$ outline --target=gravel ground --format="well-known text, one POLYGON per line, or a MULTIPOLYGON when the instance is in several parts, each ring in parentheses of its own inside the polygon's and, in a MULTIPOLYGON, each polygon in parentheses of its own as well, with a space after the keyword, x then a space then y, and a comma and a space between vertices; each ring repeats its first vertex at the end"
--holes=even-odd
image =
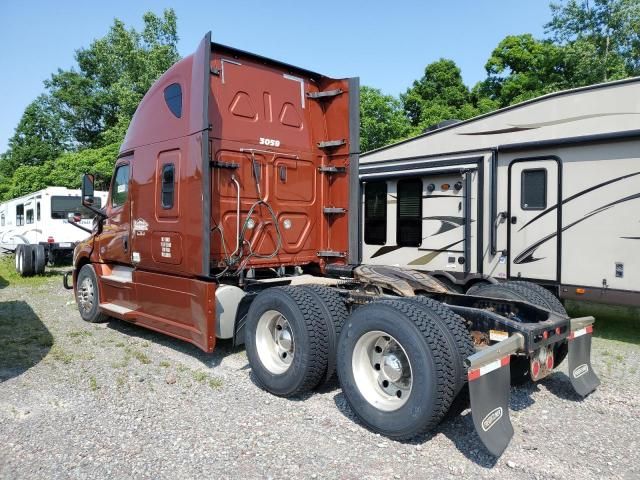
POLYGON ((640 468, 635 460, 640 449, 640 346, 594 338, 593 364, 602 381, 601 387, 584 401, 575 396, 566 375, 566 364, 542 383, 512 389, 511 417, 516 433, 505 453, 497 460, 486 453, 474 432, 470 412, 442 423, 436 432, 407 443, 394 442, 370 432, 355 421, 338 386, 332 386, 300 400, 279 399, 255 387, 244 351, 222 341, 214 354, 207 355, 184 343, 115 320, 101 325, 84 324, 77 312, 71 293, 63 289, 58 277, 19 287, 0 281, 0 478, 191 478, 205 476, 212 478, 465 478, 640 478, 640 468))

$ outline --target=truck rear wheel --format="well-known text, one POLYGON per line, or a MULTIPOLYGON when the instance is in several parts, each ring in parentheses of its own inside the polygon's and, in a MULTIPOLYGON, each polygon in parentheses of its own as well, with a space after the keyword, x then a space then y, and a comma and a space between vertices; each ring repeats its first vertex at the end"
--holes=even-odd
POLYGON ((77 279, 76 298, 76 302, 78 306, 79 312, 83 320, 92 323, 99 323, 107 321, 109 317, 101 312, 99 308, 99 287, 94 268, 91 264, 86 264, 81 268, 77 279))
MULTIPOLYGON (((563 316, 568 316, 564 307, 556 297, 550 292, 541 286, 525 281, 510 281, 502 283, 483 285, 468 292, 470 295, 490 297, 511 300, 517 300, 524 301, 559 314, 563 316)), ((529 365, 529 360, 521 357, 513 357, 511 364, 511 368, 512 380, 516 383, 522 383, 530 378, 529 365)), ((559 365, 566 357, 568 350, 568 343, 565 341, 554 346, 554 368, 559 365)))
POLYGON ((336 289, 321 285, 306 285, 301 287, 313 296, 318 306, 322 309, 323 317, 327 319, 328 335, 328 354, 327 369, 325 377, 326 382, 332 380, 335 375, 337 341, 344 323, 349 314, 344 299, 336 289))
POLYGON ((447 417, 451 418, 457 416, 469 406, 469 395, 468 391, 465 387, 467 383, 467 368, 465 364, 465 359, 475 353, 475 347, 470 333, 467 327, 465 320, 442 303, 427 297, 419 296, 409 298, 419 304, 433 315, 435 315, 437 320, 445 327, 445 332, 452 351, 458 353, 452 356, 452 360, 456 371, 456 395, 448 412, 447 417))
POLYGON ((246 351, 255 379, 259 385, 269 392, 279 396, 288 397, 299 395, 315 388, 323 379, 327 371, 329 348, 329 330, 322 310, 312 294, 301 287, 271 287, 256 296, 248 310, 245 338, 246 351))
POLYGON ((343 392, 354 413, 370 429, 397 440, 408 439, 435 427, 447 412, 455 394, 455 368, 451 360, 452 354, 437 322, 432 316, 425 315, 423 309, 406 299, 375 302, 359 308, 347 319, 338 342, 338 375, 343 392))

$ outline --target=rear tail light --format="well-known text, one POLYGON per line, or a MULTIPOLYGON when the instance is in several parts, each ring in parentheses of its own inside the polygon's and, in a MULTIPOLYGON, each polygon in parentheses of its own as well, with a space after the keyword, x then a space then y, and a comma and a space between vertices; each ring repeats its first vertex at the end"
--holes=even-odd
POLYGON ((532 361, 531 366, 531 370, 532 376, 534 380, 537 379, 540 373, 540 362, 536 359, 532 361))
POLYGON ((50 236, 47 238, 47 242, 50 243, 54 243, 55 239, 54 241, 54 237, 50 236))
POLYGON ((548 370, 552 370, 554 366, 554 360, 553 353, 554 352, 550 351, 547 356, 546 362, 546 366, 548 370))
POLYGON ((556 335, 560 335, 561 333, 561 328, 559 327, 558 326, 555 330, 556 335))

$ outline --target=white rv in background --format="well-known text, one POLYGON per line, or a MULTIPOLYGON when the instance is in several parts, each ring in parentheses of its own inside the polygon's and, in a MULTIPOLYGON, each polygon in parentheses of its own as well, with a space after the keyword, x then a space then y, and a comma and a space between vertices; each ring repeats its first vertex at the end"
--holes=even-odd
MULTIPOLYGON (((77 223, 91 230, 94 214, 81 205, 81 190, 73 190, 61 187, 49 187, 44 189, 0 204, 0 250, 16 252, 16 268, 19 273, 26 276, 43 272, 45 263, 52 265, 58 261, 71 256, 76 243, 87 237, 88 233, 69 223, 69 214, 82 217, 77 223)), ((108 192, 96 192, 96 208, 100 208, 106 200, 108 192)))
POLYGON ((561 298, 640 306, 640 78, 635 78, 550 94, 475 118, 430 131, 416 137, 363 154, 360 158, 360 177, 363 192, 362 263, 394 265, 428 271, 462 292, 479 282, 513 279, 534 281, 554 291, 561 298))

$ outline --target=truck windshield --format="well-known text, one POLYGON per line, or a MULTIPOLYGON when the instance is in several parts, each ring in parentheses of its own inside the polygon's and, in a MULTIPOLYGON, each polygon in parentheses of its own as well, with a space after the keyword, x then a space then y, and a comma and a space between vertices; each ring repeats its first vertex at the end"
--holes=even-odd
MULTIPOLYGON (((51 219, 67 219, 69 213, 80 214, 83 219, 92 218, 95 214, 81 205, 81 200, 80 196, 53 196, 51 199, 51 219)), ((98 197, 94 197, 94 204, 95 208, 101 208, 101 199, 98 197)))

